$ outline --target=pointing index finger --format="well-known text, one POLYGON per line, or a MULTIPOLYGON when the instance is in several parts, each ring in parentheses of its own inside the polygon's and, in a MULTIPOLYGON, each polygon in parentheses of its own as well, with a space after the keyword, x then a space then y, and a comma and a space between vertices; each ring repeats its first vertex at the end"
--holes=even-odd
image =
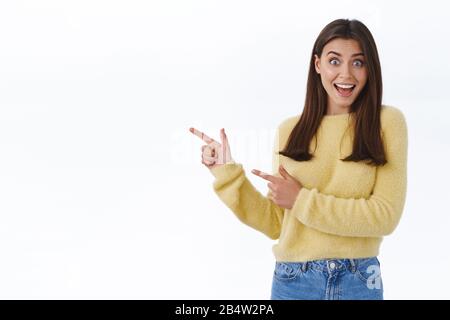
POLYGON ((209 144, 209 143, 213 142, 218 143, 218 142, 208 136, 204 133, 192 127, 188 130, 192 133, 197 136, 205 142, 209 144))
POLYGON ((256 175, 262 178, 271 182, 276 182, 277 177, 263 172, 259 170, 253 169, 251 172, 256 175))

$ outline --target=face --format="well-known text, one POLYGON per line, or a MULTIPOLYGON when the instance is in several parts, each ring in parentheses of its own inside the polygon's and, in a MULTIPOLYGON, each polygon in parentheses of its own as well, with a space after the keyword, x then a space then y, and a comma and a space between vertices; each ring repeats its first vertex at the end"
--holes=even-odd
POLYGON ((328 95, 328 99, 327 114, 331 114, 346 113, 350 111, 350 107, 366 84, 367 80, 367 70, 363 54, 359 44, 356 40, 338 38, 328 42, 324 47, 320 58, 315 54, 315 66, 316 72, 320 74, 322 84, 328 95))

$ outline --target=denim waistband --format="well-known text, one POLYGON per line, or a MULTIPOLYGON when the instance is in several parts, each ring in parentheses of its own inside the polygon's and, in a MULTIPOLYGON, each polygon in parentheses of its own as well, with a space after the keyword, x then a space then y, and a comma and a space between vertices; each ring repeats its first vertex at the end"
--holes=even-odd
POLYGON ((353 272, 357 269, 359 265, 363 265, 378 264, 377 257, 370 257, 366 258, 346 259, 338 259, 340 258, 332 259, 314 260, 303 262, 282 262, 282 263, 300 267, 304 272, 309 268, 319 271, 333 271, 350 270, 353 272))

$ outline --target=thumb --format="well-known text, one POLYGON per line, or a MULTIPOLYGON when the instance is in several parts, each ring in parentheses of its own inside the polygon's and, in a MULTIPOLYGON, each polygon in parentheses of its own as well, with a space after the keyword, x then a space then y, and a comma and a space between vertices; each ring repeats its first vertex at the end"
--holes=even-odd
POLYGON ((220 134, 222 143, 223 143, 227 141, 227 137, 225 133, 225 129, 223 127, 220 131, 220 134))
POLYGON ((221 142, 220 150, 219 155, 219 162, 220 164, 225 163, 232 161, 231 153, 230 148, 227 137, 225 133, 225 129, 223 127, 220 132, 221 142))
POLYGON ((292 177, 281 164, 279 167, 279 172, 283 178, 288 179, 292 179, 292 177))
POLYGON ((227 134, 226 136, 225 130, 223 127, 221 130, 221 139, 222 145, 227 152, 230 153, 230 147, 228 141, 227 134))

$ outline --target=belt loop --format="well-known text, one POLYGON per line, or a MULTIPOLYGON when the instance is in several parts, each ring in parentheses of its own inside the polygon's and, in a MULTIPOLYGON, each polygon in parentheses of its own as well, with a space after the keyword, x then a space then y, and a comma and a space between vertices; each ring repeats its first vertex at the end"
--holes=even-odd
POLYGON ((351 272, 354 273, 356 272, 356 265, 354 259, 348 259, 350 260, 351 268, 351 272))
POLYGON ((305 261, 307 262, 303 262, 301 268, 302 272, 306 272, 307 268, 307 263, 309 262, 305 261))

